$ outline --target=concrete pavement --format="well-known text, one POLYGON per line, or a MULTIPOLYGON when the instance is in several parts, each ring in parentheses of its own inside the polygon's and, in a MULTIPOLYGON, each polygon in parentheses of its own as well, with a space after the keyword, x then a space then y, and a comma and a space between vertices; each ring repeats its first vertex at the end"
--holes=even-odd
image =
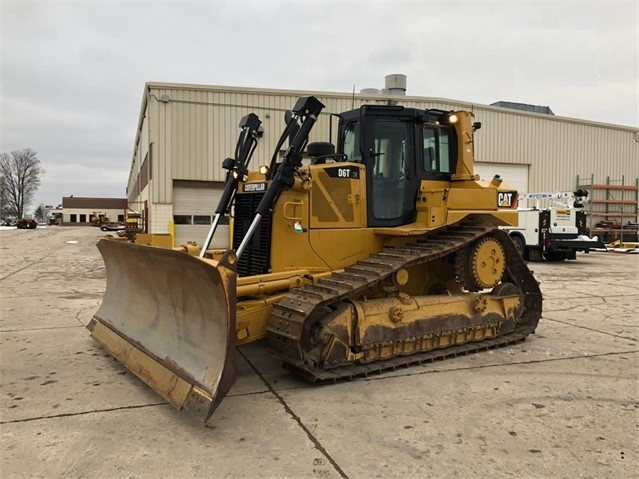
POLYGON ((522 344, 332 385, 310 385, 282 370, 262 341, 237 349, 238 379, 206 427, 186 414, 178 413, 94 343, 85 327, 100 304, 105 285, 104 267, 94 243, 105 234, 89 227, 52 227, 33 230, 0 230, 0 417, 1 447, 0 476, 8 478, 34 477, 135 478, 182 477, 289 477, 322 478, 452 477, 629 478, 639 475, 639 256, 608 253, 579 254, 577 261, 529 263, 544 292, 544 314, 536 334, 522 344))

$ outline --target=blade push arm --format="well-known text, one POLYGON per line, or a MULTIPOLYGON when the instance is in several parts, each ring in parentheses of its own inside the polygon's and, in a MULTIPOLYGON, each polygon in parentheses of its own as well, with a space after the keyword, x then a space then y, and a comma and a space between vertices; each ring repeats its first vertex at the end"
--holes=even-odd
POLYGON ((211 242, 221 217, 228 213, 234 197, 237 190, 238 184, 248 172, 248 165, 257 144, 258 131, 261 124, 261 121, 257 115, 251 113, 242 118, 239 124, 241 130, 236 147, 234 158, 229 158, 225 159, 222 166, 227 171, 224 189, 217 207, 215 211, 215 218, 207 236, 204 242, 199 256, 203 258, 211 242))
POLYGON ((301 155, 313 127, 324 106, 319 100, 312 96, 299 98, 293 109, 294 116, 287 126, 286 131, 290 130, 291 125, 299 119, 303 118, 302 124, 296 132, 284 156, 282 163, 278 167, 269 186, 256 211, 256 215, 251 224, 237 251, 238 259, 242 253, 263 216, 273 207, 283 189, 291 186, 294 182, 294 172, 301 164, 301 155))

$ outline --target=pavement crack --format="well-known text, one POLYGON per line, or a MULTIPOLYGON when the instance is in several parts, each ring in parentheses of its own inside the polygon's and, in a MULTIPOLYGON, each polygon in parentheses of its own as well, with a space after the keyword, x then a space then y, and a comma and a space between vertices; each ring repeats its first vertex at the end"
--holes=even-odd
POLYGON ((227 394, 226 396, 227 398, 234 397, 243 397, 261 395, 270 393, 270 392, 267 388, 267 390, 242 393, 232 394, 227 394))
POLYGON ((238 349, 239 354, 243 357, 253 370, 264 383, 269 390, 270 393, 276 397, 287 413, 298 425, 306 434, 309 439, 314 445, 317 450, 329 461, 336 471, 343 479, 348 479, 347 475, 313 434, 306 426, 301 419, 291 408, 259 371, 242 351, 238 349))
POLYGON ((0 334, 5 333, 15 333, 30 332, 39 331, 54 330, 69 329, 73 329, 85 326, 81 325, 70 325, 68 326, 45 327, 37 328, 15 329, 6 329, 0 330, 0 334))
POLYGON ((0 282, 1 282, 13 275, 18 273, 40 262, 41 262, 48 257, 60 251, 66 247, 66 243, 65 245, 58 249, 54 250, 40 258, 31 262, 23 267, 17 270, 13 271, 9 273, 4 276, 0 277, 0 282))
POLYGON ((89 307, 85 308, 82 308, 78 310, 75 316, 75 318, 82 327, 86 327, 87 325, 83 323, 81 319, 80 320, 80 315, 84 313, 85 311, 90 310, 95 310, 95 307, 87 308, 89 307))
POLYGON ((65 413, 53 415, 48 415, 29 418, 19 419, 4 421, 0 421, 0 425, 12 424, 30 422, 42 420, 53 419, 68 417, 72 417, 98 413, 126 410, 131 410, 167 405, 169 402, 162 402, 158 403, 132 406, 124 406, 112 408, 107 408, 97 409, 75 413, 65 413))
POLYGON ((353 379, 353 382, 358 381, 375 381, 403 377, 409 377, 427 374, 444 373, 483 369, 498 367, 507 367, 519 365, 537 364, 588 358, 589 359, 602 357, 613 356, 628 354, 638 354, 639 350, 631 350, 629 351, 612 352, 597 354, 573 356, 535 360, 519 361, 507 363, 492 364, 472 366, 468 366, 448 369, 430 369, 426 371, 422 371, 408 372, 404 374, 395 374, 391 376, 382 376, 363 378, 359 378, 353 379))
POLYGON ((543 320, 550 321, 566 325, 595 332, 613 337, 620 339, 628 340, 634 342, 639 342, 636 338, 621 335, 599 330, 599 329, 592 328, 585 326, 565 321, 550 318, 544 315, 543 320))
MULTIPOLYGON (((433 374, 472 370, 499 367, 505 367, 519 365, 535 364, 587 358, 594 358, 627 354, 634 354, 639 353, 639 350, 632 350, 628 351, 612 352, 597 354, 572 356, 534 360, 519 361, 508 363, 493 364, 461 367, 448 369, 432 369, 421 371, 412 371, 402 374, 385 375, 386 373, 391 374, 390 371, 386 372, 374 377, 363 377, 351 379, 351 382, 361 382, 385 380, 401 377, 409 377, 428 374, 433 374)), ((259 395, 272 392, 272 388, 255 368, 248 360, 244 354, 242 355, 270 390, 247 393, 235 394, 228 394, 227 397, 240 397, 252 395, 259 395)), ((289 391, 309 388, 309 386, 290 386, 278 389, 281 391, 289 391)), ((311 387, 320 387, 324 384, 329 384, 329 381, 325 383, 319 382, 311 387)), ((409 368, 417 368, 420 366, 414 365, 409 368)), ((345 379, 344 382, 350 382, 345 379)), ((453 359, 443 360, 450 361, 453 359)))

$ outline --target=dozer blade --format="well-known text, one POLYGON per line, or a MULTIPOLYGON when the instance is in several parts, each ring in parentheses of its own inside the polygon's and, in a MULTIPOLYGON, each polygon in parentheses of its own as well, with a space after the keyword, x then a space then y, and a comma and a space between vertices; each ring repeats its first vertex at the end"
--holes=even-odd
POLYGON ((206 421, 235 381, 234 353, 235 343, 236 255, 231 251, 226 252, 219 262, 195 257, 182 252, 103 239, 97 245, 105 263, 107 276, 106 292, 100 307, 87 327, 91 332, 91 336, 132 372, 179 410, 187 409, 206 421))

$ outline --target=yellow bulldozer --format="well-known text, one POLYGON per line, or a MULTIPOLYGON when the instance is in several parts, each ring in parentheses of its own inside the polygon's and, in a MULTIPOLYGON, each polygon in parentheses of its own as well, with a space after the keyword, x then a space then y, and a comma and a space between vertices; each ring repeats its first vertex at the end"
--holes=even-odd
POLYGON ((539 286, 502 226, 517 224, 517 193, 497 176, 485 182, 473 172, 475 131, 481 127, 469 111, 426 110, 388 105, 368 105, 340 114, 336 143, 308 141, 310 132, 324 106, 317 98, 301 97, 286 117, 287 124, 270 163, 254 171, 247 170, 261 120, 253 113, 243 118, 235 157, 224 161, 228 179, 210 231, 202 246, 183 251, 105 240, 98 243, 107 271, 106 295, 88 327, 94 339, 177 409, 185 409, 207 420, 234 382, 234 347, 266 337, 271 352, 282 361, 285 368, 311 381, 335 381, 519 342, 536 329, 543 308, 539 286), (233 248, 220 253, 207 249, 221 216, 233 214, 233 248), (287 140, 288 146, 282 159, 278 152, 287 140))

